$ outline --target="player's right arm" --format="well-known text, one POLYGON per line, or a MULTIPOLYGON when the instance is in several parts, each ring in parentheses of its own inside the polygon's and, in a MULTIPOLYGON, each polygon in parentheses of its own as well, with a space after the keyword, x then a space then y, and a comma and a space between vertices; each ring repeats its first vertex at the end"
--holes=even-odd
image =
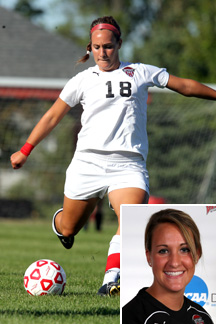
MULTIPOLYGON (((34 146, 34 147, 48 135, 62 119, 65 115, 70 109, 71 107, 64 102, 64 101, 59 98, 58 98, 51 108, 47 111, 36 125, 32 131, 30 135, 27 140, 27 142, 34 146)), ((13 169, 17 169, 21 168, 26 161, 27 160, 27 156, 25 155, 20 151, 17 152, 11 155, 11 164, 13 168, 13 169)))

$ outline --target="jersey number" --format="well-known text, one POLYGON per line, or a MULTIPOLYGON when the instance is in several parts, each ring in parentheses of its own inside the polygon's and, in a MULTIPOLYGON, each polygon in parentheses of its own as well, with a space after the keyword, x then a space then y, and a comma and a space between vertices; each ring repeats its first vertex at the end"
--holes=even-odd
MULTIPOLYGON (((129 82, 120 82, 120 95, 123 97, 130 97, 131 95, 131 83, 129 82)), ((114 96, 114 94, 112 92, 112 85, 111 81, 108 81, 106 84, 108 88, 108 93, 106 94, 106 98, 113 98, 114 96)))

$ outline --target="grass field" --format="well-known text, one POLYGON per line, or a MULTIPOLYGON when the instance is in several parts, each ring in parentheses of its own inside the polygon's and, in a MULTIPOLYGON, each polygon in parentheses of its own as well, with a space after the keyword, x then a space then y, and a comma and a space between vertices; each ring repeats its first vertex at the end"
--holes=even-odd
POLYGON ((116 224, 107 224, 102 232, 96 232, 91 224, 87 232, 83 230, 76 236, 74 246, 71 251, 64 249, 57 238, 52 232, 50 222, 40 220, 12 221, 0 219, 0 246, 1 250, 0 265, 0 324, 26 324, 41 323, 64 324, 68 323, 77 324, 93 324, 120 323, 119 309, 120 297, 101 297, 96 294, 98 289, 102 283, 106 261, 109 241, 113 235, 116 228, 116 224), (44 258, 54 260, 64 268, 67 276, 67 282, 65 290, 62 296, 39 296, 37 297, 28 295, 23 286, 23 276, 25 271, 30 264, 35 261, 44 258))

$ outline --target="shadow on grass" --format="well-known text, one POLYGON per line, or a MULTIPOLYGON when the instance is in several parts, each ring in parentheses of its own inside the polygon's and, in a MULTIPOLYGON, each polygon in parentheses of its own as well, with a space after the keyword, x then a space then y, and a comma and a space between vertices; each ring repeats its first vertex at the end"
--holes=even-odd
POLYGON ((106 307, 99 307, 99 308, 92 310, 86 310, 82 311, 70 310, 61 311, 57 310, 54 311, 50 310, 39 311, 39 310, 0 310, 0 314, 3 315, 11 316, 18 315, 26 316, 27 315, 36 317, 40 317, 45 315, 52 316, 72 316, 76 315, 87 316, 97 316, 101 315, 106 316, 118 316, 120 315, 120 311, 115 309, 109 309, 106 307))

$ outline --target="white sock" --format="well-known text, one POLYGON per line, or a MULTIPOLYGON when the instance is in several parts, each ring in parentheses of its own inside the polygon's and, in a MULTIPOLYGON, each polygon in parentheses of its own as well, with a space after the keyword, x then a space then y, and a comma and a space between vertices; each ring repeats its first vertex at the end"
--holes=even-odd
POLYGON ((110 282, 117 282, 120 277, 120 235, 114 235, 111 241, 110 242, 108 253, 107 263, 106 266, 104 279, 103 281, 103 285, 110 282))

